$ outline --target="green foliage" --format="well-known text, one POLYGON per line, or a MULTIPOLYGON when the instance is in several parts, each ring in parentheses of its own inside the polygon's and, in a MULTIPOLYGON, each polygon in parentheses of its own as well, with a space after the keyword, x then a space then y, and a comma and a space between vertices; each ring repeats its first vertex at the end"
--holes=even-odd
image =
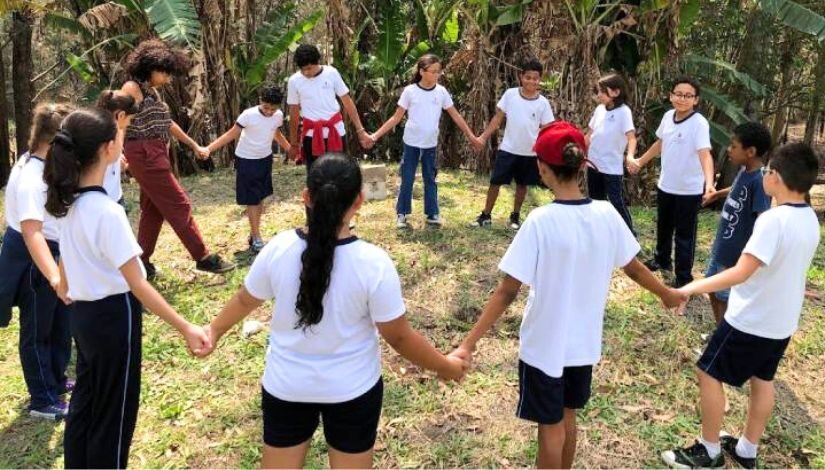
POLYGON ((815 12, 796 2, 788 0, 757 0, 763 11, 775 17, 785 25, 804 33, 812 35, 819 41, 825 40, 825 17, 815 12))
POLYGON ((145 0, 144 10, 150 24, 157 33, 161 39, 183 46, 184 45, 192 49, 200 49, 201 26, 198 17, 191 0, 145 0))
POLYGON ((721 60, 717 60, 695 54, 688 54, 685 58, 685 63, 700 66, 704 65, 724 72, 730 77, 734 79, 743 85, 756 96, 763 97, 767 95, 768 91, 766 87, 750 75, 738 70, 735 65, 721 60))

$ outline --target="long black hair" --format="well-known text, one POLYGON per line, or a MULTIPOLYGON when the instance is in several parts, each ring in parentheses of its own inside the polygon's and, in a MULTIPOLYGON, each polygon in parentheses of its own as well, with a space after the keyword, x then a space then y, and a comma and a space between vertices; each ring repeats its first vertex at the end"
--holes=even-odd
POLYGON ((323 316, 323 299, 330 283, 335 249, 338 241, 338 235, 343 223, 343 217, 355 201, 362 189, 362 178, 359 166, 355 160, 341 154, 327 154, 313 163, 307 178, 307 186, 311 206, 308 211, 308 232, 306 236, 307 246, 301 257, 302 265, 299 290, 296 305, 296 310, 299 317, 296 327, 305 329, 320 322, 323 316))
POLYGON ((46 211, 57 217, 65 216, 70 205, 75 201, 81 175, 98 162, 101 145, 116 139, 117 129, 112 113, 103 109, 91 108, 74 111, 65 118, 60 129, 55 135, 49 150, 44 172, 44 179, 48 187, 47 192, 46 211))
POLYGON ((597 83, 597 91, 600 91, 609 97, 609 89, 619 90, 619 95, 616 97, 611 97, 611 104, 607 109, 614 109, 626 104, 628 93, 628 85, 624 78, 619 73, 611 73, 600 78, 597 83))

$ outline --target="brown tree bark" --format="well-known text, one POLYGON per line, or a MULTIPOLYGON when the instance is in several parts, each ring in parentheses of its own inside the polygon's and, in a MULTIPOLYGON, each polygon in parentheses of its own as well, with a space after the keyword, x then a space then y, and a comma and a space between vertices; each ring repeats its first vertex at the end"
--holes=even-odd
POLYGON ((805 130, 804 142, 810 145, 813 143, 816 132, 818 118, 821 116, 821 111, 823 99, 823 95, 825 95, 825 44, 818 45, 818 59, 815 71, 815 84, 805 130))
POLYGON ((31 123, 33 88, 32 82, 33 70, 31 46, 32 36, 33 13, 25 7, 12 13, 12 26, 11 30, 13 50, 12 55, 12 83, 14 95, 14 112, 16 128, 16 150, 19 155, 27 150, 31 123))
POLYGON ((10 171, 11 163, 10 138, 8 125, 9 111, 6 95, 6 85, 5 62, 2 48, 0 51, 0 187, 4 187, 7 182, 10 171))

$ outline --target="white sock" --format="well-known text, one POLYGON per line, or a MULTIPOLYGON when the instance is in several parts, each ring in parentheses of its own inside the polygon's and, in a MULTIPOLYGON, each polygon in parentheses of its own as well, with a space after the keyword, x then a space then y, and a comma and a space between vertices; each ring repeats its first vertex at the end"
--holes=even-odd
POLYGON ((721 452, 721 445, 719 442, 711 443, 707 441, 700 437, 698 441, 704 445, 708 453, 709 457, 716 458, 721 452))
POLYGON ((741 457, 746 458, 756 458, 757 454, 758 444, 751 443, 743 434, 738 440, 736 448, 736 454, 741 457))

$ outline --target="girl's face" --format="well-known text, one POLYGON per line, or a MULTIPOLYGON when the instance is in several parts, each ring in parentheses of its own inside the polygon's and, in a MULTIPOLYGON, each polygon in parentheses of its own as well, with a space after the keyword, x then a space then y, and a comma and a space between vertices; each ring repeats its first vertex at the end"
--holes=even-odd
POLYGON ((540 73, 536 71, 527 71, 522 73, 520 77, 521 85, 527 93, 533 94, 538 90, 540 83, 540 73))
POLYGON ((676 111, 682 113, 689 112, 693 110, 698 103, 698 96, 695 89, 689 83, 680 83, 673 89, 670 95, 670 101, 676 111))
POLYGON ((436 62, 429 65, 420 69, 422 79, 421 81, 428 84, 433 84, 437 83, 439 79, 442 74, 442 68, 441 64, 436 62))
POLYGON ((168 72, 157 70, 153 70, 151 73, 150 79, 149 81, 152 86, 156 87, 165 85, 171 83, 171 76, 168 72))
POLYGON ((609 88, 603 88, 597 85, 595 88, 596 94, 596 100, 601 104, 606 106, 612 103, 614 99, 618 98, 621 92, 619 89, 609 88))
POLYGON ((123 132, 118 132, 117 136, 112 140, 101 145, 101 151, 102 153, 101 158, 107 166, 108 165, 118 161, 122 153, 123 147, 123 132))

